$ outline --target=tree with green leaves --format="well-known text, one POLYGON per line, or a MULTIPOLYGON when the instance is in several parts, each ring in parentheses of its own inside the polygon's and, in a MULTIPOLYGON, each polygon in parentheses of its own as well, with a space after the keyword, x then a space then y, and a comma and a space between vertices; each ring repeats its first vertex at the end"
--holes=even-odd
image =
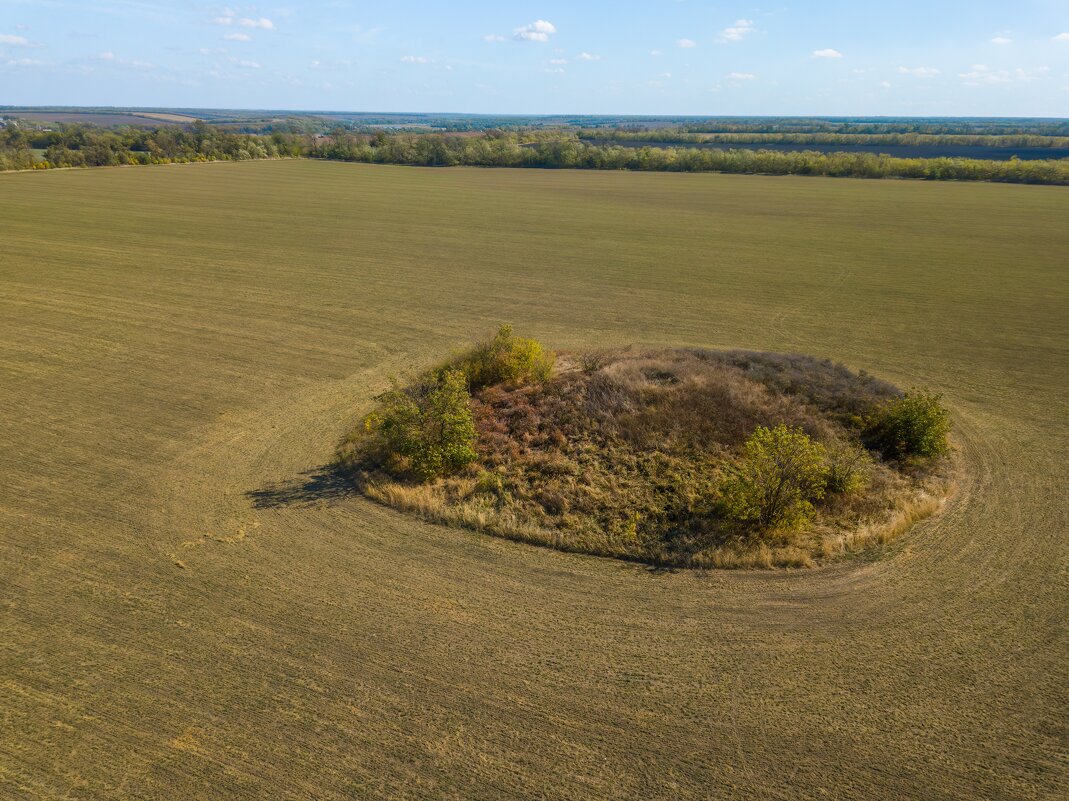
POLYGON ((932 458, 949 453, 948 435, 951 428, 949 412, 941 403, 942 398, 940 394, 914 389, 888 404, 865 431, 865 440, 869 446, 879 451, 887 459, 900 460, 912 457, 932 458))
POLYGON ((458 367, 465 375, 472 391, 499 383, 538 382, 546 380, 551 374, 555 359, 554 353, 545 349, 537 340, 514 336, 512 325, 502 325, 494 337, 477 345, 458 361, 458 367))
POLYGON ((380 438, 382 466, 395 475, 414 477, 424 481, 455 472, 476 459, 475 445, 476 431, 470 403, 471 399, 464 374, 457 370, 442 370, 424 384, 412 390, 396 387, 382 395, 380 409, 364 418, 364 429, 368 435, 380 438))
POLYGON ((823 497, 828 475, 825 446, 813 440, 800 428, 790 428, 782 424, 772 428, 758 426, 745 444, 742 458, 722 486, 723 499, 731 517, 767 532, 796 527, 811 518, 814 512, 813 502, 823 497))

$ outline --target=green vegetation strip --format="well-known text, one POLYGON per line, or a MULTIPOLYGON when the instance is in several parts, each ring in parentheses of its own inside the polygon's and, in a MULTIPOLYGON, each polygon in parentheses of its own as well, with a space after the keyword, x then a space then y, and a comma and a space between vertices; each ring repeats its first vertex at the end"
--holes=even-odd
POLYGON ((297 133, 283 128, 268 135, 233 132, 198 121, 188 128, 169 125, 150 130, 140 128, 98 129, 80 125, 62 126, 56 131, 34 131, 11 125, 0 130, 0 170, 43 169, 58 167, 110 166, 301 157, 415 166, 470 166, 725 173, 1006 182, 1069 185, 1069 159, 993 160, 954 157, 902 158, 870 153, 781 152, 748 148, 727 150, 678 147, 630 147, 590 144, 579 140, 574 133, 559 130, 491 131, 473 136, 433 134, 355 134, 336 129, 326 136, 297 133), (44 150, 44 158, 35 158, 33 149, 44 150))

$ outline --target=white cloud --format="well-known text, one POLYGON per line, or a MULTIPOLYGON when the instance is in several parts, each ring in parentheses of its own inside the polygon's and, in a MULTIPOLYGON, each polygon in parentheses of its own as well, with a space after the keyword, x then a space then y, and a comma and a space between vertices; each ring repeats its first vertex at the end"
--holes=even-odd
POLYGON ((1069 42, 1069 32, 1064 32, 1059 34, 1052 37, 1052 40, 1057 41, 1062 41, 1069 42))
POLYGON ((561 58, 554 59, 549 59, 549 63, 553 65, 562 65, 567 64, 567 59, 561 58))
POLYGON ((672 77, 672 73, 668 72, 664 72, 657 75, 656 77, 660 78, 667 79, 672 77))
POLYGON ((881 87, 885 89, 889 89, 893 86, 890 82, 886 81, 882 81, 880 84, 881 87))
POLYGON ((990 43, 997 45, 1008 45, 1012 43, 1012 39, 1005 37, 1001 36, 997 36, 990 39, 990 43))
POLYGON ((691 39, 685 38, 681 38, 676 41, 677 46, 683 49, 687 49, 696 47, 697 42, 691 39))
POLYGON ((107 62, 116 66, 129 67, 148 70, 155 69, 155 64, 134 59, 133 60, 119 57, 112 51, 105 51, 92 58, 96 60, 107 62))
POLYGON ((27 67, 40 66, 45 63, 41 60, 29 58, 19 58, 17 59, 10 59, 5 63, 9 66, 27 67))
POLYGON ((654 57, 658 57, 664 54, 661 50, 659 50, 655 49, 650 51, 650 56, 654 57))
POLYGON ((753 21, 746 19, 737 19, 734 24, 720 31, 717 41, 722 42, 734 42, 741 41, 747 35, 754 31, 753 21))
POLYGON ((12 46, 29 47, 30 43, 26 37, 8 34, 0 34, 0 44, 12 46))
POLYGON ((588 52, 583 52, 579 54, 578 59, 584 61, 599 61, 602 57, 599 55, 592 54, 588 52))
POLYGON ((401 62, 416 64, 427 64, 431 62, 430 58, 423 56, 406 55, 401 58, 401 62))
POLYGON ((505 37, 497 34, 489 34, 483 37, 484 41, 494 43, 501 42, 505 42, 505 37))
POLYGON ((532 23, 514 29, 514 39, 524 41, 531 41, 544 43, 548 41, 550 35, 557 32, 556 27, 548 21, 539 19, 532 23))
POLYGON ((233 32, 235 33, 230 33, 223 36, 225 40, 245 42, 251 41, 252 37, 247 34, 239 32, 233 32))
POLYGON ((902 74, 906 74, 922 78, 932 77, 939 74, 940 70, 929 67, 908 67, 900 66, 897 71, 902 74))
POLYGON ((250 60, 239 59, 235 57, 231 57, 229 61, 237 66, 250 69, 260 69, 262 65, 260 63, 250 60))
POLYGON ((237 26, 249 28, 258 28, 268 30, 275 30, 275 25, 270 19, 263 17, 256 18, 246 17, 238 17, 236 13, 230 9, 226 9, 221 16, 216 17, 211 20, 212 24, 224 26, 237 26))
POLYGON ((816 50, 812 52, 812 58, 835 59, 844 58, 843 54, 839 51, 832 48, 825 48, 827 49, 816 50))
POLYGON ((1046 77, 1050 71, 1048 67, 1040 67, 1029 70, 1018 68, 1012 71, 1008 70, 992 70, 981 64, 974 64, 969 72, 958 73, 958 77, 968 86, 1007 84, 1016 81, 1028 82, 1042 79, 1046 77))
POLYGON ((748 81, 757 80, 758 76, 752 73, 736 72, 732 72, 728 74, 728 79, 735 81, 748 81))

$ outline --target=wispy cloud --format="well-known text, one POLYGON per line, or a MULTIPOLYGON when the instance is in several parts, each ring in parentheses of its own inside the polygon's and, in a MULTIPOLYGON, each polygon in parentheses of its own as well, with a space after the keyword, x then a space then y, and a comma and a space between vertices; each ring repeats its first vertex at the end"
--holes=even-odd
POLYGON ((654 49, 650 51, 650 56, 653 57, 658 57, 664 54, 663 53, 662 51, 657 49, 654 49))
POLYGON ((748 34, 752 33, 754 29, 752 20, 744 19, 737 19, 734 24, 721 30, 716 40, 721 43, 736 42, 743 40, 748 34))
POLYGON ((839 59, 844 57, 843 53, 833 48, 824 48, 826 49, 815 50, 811 53, 813 58, 830 59, 839 59))
POLYGON ((679 48, 686 49, 693 48, 697 46, 697 42, 691 39, 687 38, 681 38, 676 41, 676 43, 679 48))
POLYGON ((27 67, 42 66, 45 62, 38 59, 28 58, 22 57, 24 58, 10 59, 6 61, 6 66, 21 67, 27 67))
POLYGON ((505 37, 498 34, 489 34, 483 37, 484 41, 489 42, 495 43, 502 42, 506 41, 505 37))
POLYGON ((1040 67, 1028 70, 1020 68, 1012 70, 993 70, 982 64, 974 64, 969 71, 957 74, 959 78, 963 79, 963 83, 968 86, 973 86, 1007 84, 1018 81, 1027 82, 1038 80, 1047 77, 1050 70, 1046 67, 1040 67))
POLYGON ((582 52, 576 57, 580 60, 585 61, 597 61, 601 60, 601 56, 587 52, 582 52))
POLYGON ((252 36, 239 32, 225 34, 223 37, 225 40, 247 42, 252 40, 252 36))
POLYGON ((20 47, 27 47, 31 46, 30 41, 25 37, 17 35, 7 34, 0 34, 0 44, 4 45, 20 47))
POLYGON ((229 58, 230 63, 243 68, 252 69, 261 69, 262 65, 256 61, 241 59, 234 57, 229 58))
POLYGON ((996 36, 989 40, 992 44, 1003 46, 1011 44, 1013 40, 1004 36, 996 36))
POLYGON ((1052 37, 1052 40, 1062 42, 1069 42, 1069 32, 1063 32, 1052 37))
POLYGON ((524 41, 530 41, 543 43, 548 42, 549 36, 557 32, 557 28, 550 22, 540 19, 528 24, 514 29, 514 39, 524 41))
POLYGON ((568 63, 566 58, 562 58, 549 59, 549 64, 554 65, 563 65, 568 63))
POLYGON ((211 22, 216 25, 227 26, 237 26, 249 28, 256 28, 268 30, 275 30, 275 25, 271 20, 265 17, 254 18, 250 17, 239 17, 236 12, 230 9, 226 9, 221 15, 212 19, 211 22))
POLYGON ((757 80, 758 76, 752 73, 738 72, 733 71, 728 74, 728 79, 734 81, 750 81, 757 80))
POLYGON ((404 63, 419 64, 427 64, 431 63, 431 58, 424 56, 406 55, 401 57, 401 61, 404 63))
POLYGON ((940 73, 940 69, 929 67, 910 67, 900 66, 897 71, 902 74, 907 74, 916 77, 925 78, 932 77, 940 73))
POLYGON ((142 70, 150 70, 155 69, 156 65, 150 62, 134 59, 121 58, 111 51, 104 51, 93 57, 95 60, 104 62, 118 66, 142 70))

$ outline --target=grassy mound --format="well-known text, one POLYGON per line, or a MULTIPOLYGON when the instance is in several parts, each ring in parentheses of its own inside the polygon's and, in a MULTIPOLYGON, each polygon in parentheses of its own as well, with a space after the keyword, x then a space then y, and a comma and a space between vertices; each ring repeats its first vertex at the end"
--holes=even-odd
POLYGON ((429 519, 561 549, 673 566, 714 567, 803 566, 889 538, 938 506, 945 486, 947 417, 934 395, 902 392, 885 381, 807 356, 732 351, 674 350, 552 354, 504 329, 492 340, 380 398, 380 407, 341 445, 340 456, 366 495, 429 519), (469 393, 457 392, 466 379, 469 393))

